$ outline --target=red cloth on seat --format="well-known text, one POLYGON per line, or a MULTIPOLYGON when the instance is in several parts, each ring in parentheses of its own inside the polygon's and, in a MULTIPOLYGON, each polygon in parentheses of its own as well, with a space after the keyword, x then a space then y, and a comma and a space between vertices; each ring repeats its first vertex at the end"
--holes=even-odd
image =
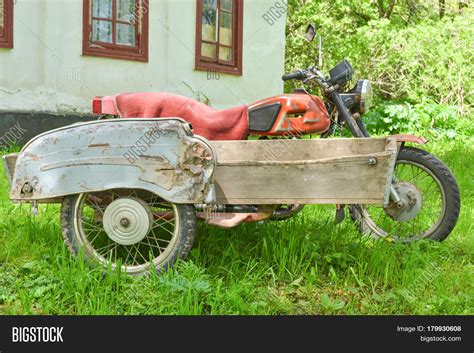
POLYGON ((192 125, 194 133, 210 140, 241 140, 246 139, 249 130, 248 117, 248 106, 240 106, 224 110, 216 110, 204 104, 183 96, 167 93, 146 93, 139 93, 121 94, 115 97, 116 105, 119 116, 124 118, 143 117, 151 118, 154 117, 178 117, 188 122, 192 125))

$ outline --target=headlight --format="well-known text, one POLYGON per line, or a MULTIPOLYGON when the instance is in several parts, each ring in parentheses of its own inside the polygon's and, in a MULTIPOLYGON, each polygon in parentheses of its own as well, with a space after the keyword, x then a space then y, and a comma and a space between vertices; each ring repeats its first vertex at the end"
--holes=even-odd
POLYGON ((358 80, 355 86, 351 90, 346 93, 340 93, 340 97, 346 106, 353 114, 358 113, 363 114, 368 112, 373 105, 373 92, 370 80, 358 80))
POLYGON ((367 113, 369 110, 373 105, 373 91, 371 83, 369 80, 360 80, 357 85, 360 93, 360 112, 363 113, 367 113))

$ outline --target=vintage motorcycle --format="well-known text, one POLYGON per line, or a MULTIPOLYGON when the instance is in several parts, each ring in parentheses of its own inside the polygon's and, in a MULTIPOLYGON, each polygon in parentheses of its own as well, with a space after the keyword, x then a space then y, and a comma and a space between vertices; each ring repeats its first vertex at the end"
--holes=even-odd
MULTIPOLYGON (((120 97, 96 97, 93 103, 93 113, 120 117, 72 125, 42 134, 29 141, 19 153, 4 156, 3 161, 11 187, 10 197, 13 202, 30 202, 36 210, 38 203, 61 203, 61 224, 64 241, 74 254, 81 252, 94 264, 113 269, 119 267, 129 275, 141 275, 153 269, 164 270, 189 254, 195 237, 197 219, 222 227, 233 227, 243 222, 287 219, 295 215, 307 204, 336 204, 336 221, 343 221, 347 210, 360 231, 373 237, 405 242, 421 239, 444 240, 454 228, 460 212, 460 193, 452 172, 438 159, 420 148, 408 147, 406 143, 425 144, 425 138, 408 135, 398 135, 385 138, 370 138, 361 116, 372 106, 372 90, 370 80, 359 80, 351 90, 345 88, 352 79, 353 69, 347 61, 341 62, 326 75, 321 72, 322 45, 320 40, 318 65, 284 75, 283 80, 301 80, 302 88, 293 93, 269 98, 236 110, 216 111, 188 101, 191 108, 208 109, 192 119, 166 115, 162 107, 152 115, 148 110, 139 116, 133 108, 127 116, 120 112, 120 97), (225 123, 234 118, 232 125, 243 127, 245 135, 260 136, 256 139, 235 138, 223 139, 221 134, 207 134, 214 126, 225 123), (346 127, 355 138, 329 138, 340 128, 346 127), (307 85, 314 85, 322 90, 325 100, 308 92, 307 85), (306 138, 315 134, 322 138, 306 138)), ((306 38, 311 42, 316 36, 316 29, 310 24, 306 38)))

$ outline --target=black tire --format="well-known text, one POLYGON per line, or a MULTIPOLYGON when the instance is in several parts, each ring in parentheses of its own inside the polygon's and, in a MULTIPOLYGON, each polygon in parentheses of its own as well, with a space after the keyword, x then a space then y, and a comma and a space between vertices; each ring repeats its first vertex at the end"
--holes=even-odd
MULTIPOLYGON (((458 185, 453 175, 447 166, 437 158, 431 154, 421 149, 410 147, 402 147, 398 155, 397 164, 405 162, 408 164, 411 162, 421 165, 434 175, 436 179, 432 178, 442 187, 444 202, 444 214, 438 218, 435 224, 436 228, 420 237, 413 236, 412 238, 398 239, 402 241, 411 241, 421 239, 429 239, 439 241, 443 241, 451 233, 455 226, 459 216, 460 210, 460 194, 458 185)), ((378 238, 382 237, 376 230, 372 219, 367 218, 368 214, 365 207, 360 205, 351 205, 350 210, 351 218, 356 224, 360 232, 378 238)))
MULTIPOLYGON (((173 241, 170 241, 164 252, 167 256, 157 261, 154 257, 152 261, 145 262, 140 268, 124 267, 122 264, 122 270, 131 275, 145 275, 154 269, 159 273, 168 269, 173 266, 178 259, 184 260, 190 252, 194 242, 196 231, 196 213, 194 205, 186 205, 170 204, 174 211, 173 214, 178 220, 177 225, 173 231, 173 241), (168 249, 171 245, 172 243, 172 248, 168 249)), ((87 261, 94 266, 101 266, 105 270, 110 267, 113 269, 117 267, 117 263, 110 261, 106 263, 98 258, 97 253, 93 247, 92 242, 87 243, 82 235, 76 229, 81 199, 85 194, 81 194, 64 197, 62 204, 60 218, 63 238, 68 249, 76 257, 81 250, 87 261)), ((160 258, 162 252, 158 245, 160 258)))

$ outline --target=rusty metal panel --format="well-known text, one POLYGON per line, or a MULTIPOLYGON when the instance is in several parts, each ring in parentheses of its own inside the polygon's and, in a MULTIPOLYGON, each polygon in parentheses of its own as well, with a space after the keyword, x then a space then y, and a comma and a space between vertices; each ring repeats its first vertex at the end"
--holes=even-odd
POLYGON ((203 137, 193 136, 188 123, 178 118, 162 119, 141 119, 109 119, 77 124, 54 130, 40 135, 30 141, 19 154, 12 183, 10 196, 12 200, 29 201, 56 198, 72 194, 120 188, 134 188, 150 191, 171 202, 178 203, 212 203, 214 199, 213 174, 216 164, 216 158, 211 146, 203 137))

